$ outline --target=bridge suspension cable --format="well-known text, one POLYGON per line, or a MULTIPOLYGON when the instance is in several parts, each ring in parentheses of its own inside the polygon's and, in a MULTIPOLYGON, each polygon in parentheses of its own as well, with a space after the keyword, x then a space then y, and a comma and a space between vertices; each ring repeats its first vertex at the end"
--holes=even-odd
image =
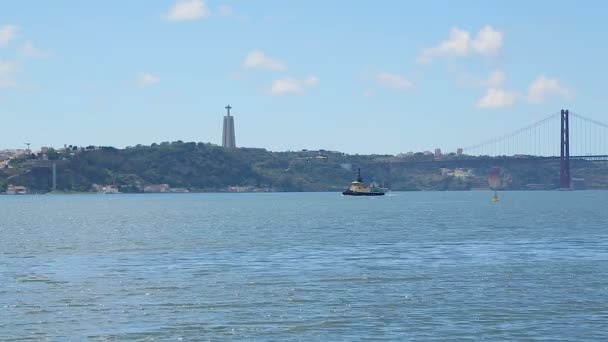
POLYGON ((559 130, 559 119, 560 113, 554 113, 538 121, 502 136, 484 141, 464 148, 463 152, 470 155, 501 156, 528 155, 533 149, 534 153, 554 156, 559 155, 559 146, 555 141, 555 144, 550 144, 554 141, 559 140, 559 133, 554 133, 555 129, 559 130))
POLYGON ((570 113, 571 121, 571 155, 580 156, 593 156, 608 155, 608 124, 586 117, 576 113, 570 113))
MULTIPOLYGON (((555 157, 560 156, 561 123, 560 113, 554 113, 538 121, 507 134, 464 148, 463 152, 468 155, 497 157, 504 156, 516 156, 555 157)), ((576 157, 595 156, 608 156, 608 124, 574 113, 570 113, 569 122, 569 137, 570 156, 576 157)))

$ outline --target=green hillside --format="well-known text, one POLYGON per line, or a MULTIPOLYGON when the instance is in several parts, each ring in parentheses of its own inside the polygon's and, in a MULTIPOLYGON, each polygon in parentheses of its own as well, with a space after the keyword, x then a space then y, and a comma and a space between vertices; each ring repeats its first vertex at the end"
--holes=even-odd
MULTIPOLYGON (((432 162, 433 157, 416 154, 405 162, 397 160, 393 156, 371 155, 349 155, 337 152, 324 151, 272 152, 262 149, 247 148, 227 149, 204 143, 187 143, 179 142, 165 143, 119 149, 108 147, 70 148, 60 151, 51 150, 45 155, 23 157, 10 161, 11 168, 0 171, 0 192, 5 191, 8 184, 27 186, 31 192, 45 193, 52 189, 52 172, 49 166, 57 162, 57 190, 69 192, 90 192, 95 190, 94 185, 114 185, 122 192, 132 193, 143 192, 148 185, 166 184, 172 188, 197 192, 214 191, 341 191, 353 180, 356 168, 361 167, 365 179, 384 183, 393 190, 467 190, 487 187, 487 175, 490 168, 497 165, 498 160, 477 158, 473 166, 467 166, 453 156, 432 162)), ((502 175, 505 189, 555 188, 557 184, 559 164, 534 161, 524 162, 520 159, 501 160, 502 175)), ((578 161, 573 164, 573 177, 583 177, 588 188, 608 188, 608 165, 578 161)))

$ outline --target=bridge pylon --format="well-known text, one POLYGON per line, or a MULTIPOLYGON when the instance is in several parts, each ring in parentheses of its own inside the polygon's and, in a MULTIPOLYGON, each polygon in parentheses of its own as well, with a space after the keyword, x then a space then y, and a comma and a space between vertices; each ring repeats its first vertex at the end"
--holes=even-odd
POLYGON ((561 110, 561 121, 560 156, 560 189, 571 189, 570 159, 570 151, 569 122, 569 110, 561 110))

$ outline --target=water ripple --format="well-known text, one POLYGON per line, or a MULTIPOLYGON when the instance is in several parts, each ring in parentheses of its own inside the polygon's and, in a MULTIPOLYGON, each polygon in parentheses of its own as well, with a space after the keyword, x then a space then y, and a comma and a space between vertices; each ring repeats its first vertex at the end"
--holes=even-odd
POLYGON ((348 198, 333 194, 211 194, 124 196, 62 196, 0 197, 0 332, 0 340, 119 340, 220 340, 342 341, 359 340, 608 340, 608 213, 605 209, 608 192, 505 192, 499 205, 492 205, 485 192, 439 193, 399 193, 375 200, 348 198))

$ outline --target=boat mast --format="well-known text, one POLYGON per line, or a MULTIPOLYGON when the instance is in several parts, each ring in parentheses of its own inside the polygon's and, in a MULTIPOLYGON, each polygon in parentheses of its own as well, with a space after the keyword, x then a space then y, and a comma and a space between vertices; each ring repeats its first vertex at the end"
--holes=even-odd
POLYGON ((363 182, 362 179, 361 175, 360 168, 358 168, 357 181, 358 182, 362 183, 363 182))

